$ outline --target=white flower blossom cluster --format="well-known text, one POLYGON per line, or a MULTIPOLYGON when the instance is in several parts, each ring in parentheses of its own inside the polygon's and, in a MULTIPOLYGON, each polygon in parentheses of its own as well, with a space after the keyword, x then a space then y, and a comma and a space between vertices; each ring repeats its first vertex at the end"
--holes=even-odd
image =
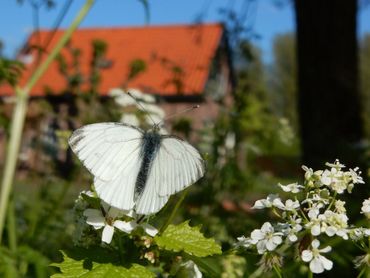
MULTIPOLYGON (((128 92, 134 97, 132 97, 126 93, 121 89, 115 88, 117 89, 112 89, 108 94, 115 99, 115 103, 124 108, 132 106, 136 108, 140 111, 145 112, 144 119, 145 123, 149 125, 160 122, 164 119, 165 115, 164 110, 159 107, 156 103, 155 98, 151 95, 142 93, 142 92, 136 89, 129 89, 128 92)), ((141 121, 139 116, 138 118, 137 110, 130 112, 126 112, 122 114, 121 121, 122 123, 129 124, 135 126, 139 126, 141 121)))
MULTIPOLYGON (((300 253, 301 260, 309 264, 310 272, 319 273, 332 269, 334 263, 322 254, 328 253, 333 249, 329 246, 319 249, 320 243, 319 238, 322 242, 327 237, 332 237, 336 236, 346 240, 361 241, 360 246, 365 246, 364 251, 369 250, 365 244, 369 244, 370 234, 370 227, 354 227, 349 225, 345 202, 339 199, 339 195, 345 192, 351 193, 355 184, 364 184, 361 173, 357 168, 345 171, 345 166, 337 160, 333 163, 326 163, 328 169, 315 171, 305 166, 302 167, 305 172, 305 180, 303 185, 296 183, 285 185, 277 184, 283 191, 293 196, 289 199, 282 200, 278 194, 269 194, 266 199, 257 200, 252 208, 257 209, 269 208, 281 221, 273 225, 269 222, 265 222, 260 229, 256 229, 247 237, 239 237, 237 245, 249 248, 255 248, 259 254, 276 251, 280 248, 281 253, 287 246, 296 244, 301 247, 306 246, 300 253), (307 238, 311 239, 309 244, 302 244, 307 238)), ((361 212, 369 218, 370 212, 370 198, 363 202, 361 212)))
POLYGON ((107 244, 110 244, 113 238, 114 233, 116 229, 129 234, 139 227, 141 227, 147 235, 153 237, 159 232, 156 228, 147 223, 139 223, 136 213, 132 210, 120 210, 110 206, 97 198, 93 192, 84 190, 76 201, 75 210, 77 209, 82 212, 77 222, 77 231, 81 234, 75 242, 80 243, 77 245, 88 245, 86 244, 81 244, 80 240, 83 236, 85 242, 90 237, 83 232, 87 225, 91 225, 96 231, 102 229, 101 237, 101 241, 107 244), (99 208, 89 208, 89 203, 85 201, 83 195, 93 199, 99 203, 99 208))

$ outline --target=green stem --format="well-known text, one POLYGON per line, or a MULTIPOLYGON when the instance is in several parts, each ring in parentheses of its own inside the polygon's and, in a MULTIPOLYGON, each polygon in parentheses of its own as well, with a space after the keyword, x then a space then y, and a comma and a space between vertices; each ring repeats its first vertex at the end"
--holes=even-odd
POLYGON ((259 266, 254 272, 249 275, 249 278, 254 278, 261 277, 264 272, 263 267, 264 266, 259 266))
POLYGON ((308 278, 313 278, 313 272, 309 270, 308 273, 308 278))
POLYGON ((17 239, 16 226, 14 206, 14 198, 11 197, 9 201, 7 213, 7 232, 9 243, 9 247, 11 251, 15 253, 17 248, 17 239))
POLYGON ((282 278, 281 272, 279 268, 275 265, 273 265, 273 268, 276 274, 279 278, 282 278))
POLYGON ((160 232, 161 233, 163 233, 168 226, 173 220, 176 214, 178 209, 185 198, 188 192, 188 189, 185 189, 180 197, 180 198, 177 202, 171 214, 168 218, 164 225, 161 227, 160 232))
POLYGON ((29 92, 36 83, 45 72, 51 63, 68 41, 73 33, 90 10, 95 1, 96 0, 87 0, 70 26, 63 35, 59 42, 58 42, 44 62, 37 68, 23 89, 17 87, 16 90, 17 99, 13 114, 8 149, 5 164, 4 173, 1 186, 0 207, 0 243, 1 245, 2 235, 4 227, 6 211, 14 177, 16 166, 22 135, 23 128, 27 109, 29 92))
POLYGON ((366 267, 363 267, 363 268, 359 274, 358 274, 357 278, 358 278, 362 277, 366 270, 366 267))

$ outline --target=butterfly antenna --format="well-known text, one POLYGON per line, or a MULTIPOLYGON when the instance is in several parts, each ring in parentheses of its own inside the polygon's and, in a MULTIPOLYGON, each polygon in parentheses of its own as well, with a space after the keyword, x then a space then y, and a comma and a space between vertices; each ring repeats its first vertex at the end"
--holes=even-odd
POLYGON ((148 115, 150 119, 153 123, 153 125, 157 125, 153 119, 150 114, 142 105, 130 92, 127 92, 128 95, 133 98, 139 107, 148 115))
POLYGON ((163 123, 161 122, 167 121, 167 120, 172 118, 181 114, 186 113, 195 109, 199 108, 201 106, 199 105, 195 105, 179 112, 173 114, 167 117, 157 124, 163 123))

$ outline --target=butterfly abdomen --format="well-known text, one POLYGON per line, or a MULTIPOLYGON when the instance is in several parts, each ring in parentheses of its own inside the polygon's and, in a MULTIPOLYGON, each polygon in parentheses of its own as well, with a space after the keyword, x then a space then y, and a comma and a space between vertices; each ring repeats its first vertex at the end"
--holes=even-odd
POLYGON ((148 178, 149 172, 150 174, 151 165, 159 149, 161 142, 161 135, 156 132, 145 132, 142 139, 142 144, 140 154, 142 161, 140 169, 136 180, 135 189, 135 199, 141 196, 144 190, 148 178))

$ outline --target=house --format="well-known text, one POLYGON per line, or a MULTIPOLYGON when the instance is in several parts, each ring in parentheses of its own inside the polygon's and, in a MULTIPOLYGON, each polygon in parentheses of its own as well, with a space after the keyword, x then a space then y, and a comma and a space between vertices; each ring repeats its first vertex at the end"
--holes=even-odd
MULTIPOLYGON (((89 91, 99 95, 103 99, 108 97, 109 91, 113 88, 136 88, 147 94, 155 95, 158 100, 159 106, 169 115, 179 112, 197 103, 202 106, 184 117, 190 118, 194 129, 199 129, 208 124, 212 123, 221 110, 230 105, 233 86, 232 71, 226 33, 222 24, 197 24, 195 25, 179 25, 80 29, 75 32, 57 60, 53 62, 47 71, 32 89, 30 93, 30 102, 29 117, 33 116, 41 108, 36 108, 39 101, 44 101, 52 106, 57 106, 57 116, 68 118, 69 111, 67 107, 69 98, 65 95, 75 96, 82 92, 89 91)), ((32 34, 18 56, 19 60, 23 61, 26 67, 20 83, 24 85, 37 65, 42 62, 53 47, 63 34, 63 30, 52 31, 48 30, 43 30, 32 34)), ((14 95, 12 88, 4 85, 0 87, 0 97, 8 104, 14 95)), ((26 129, 28 136, 35 136, 35 129, 26 129)), ((73 123, 63 123, 65 129, 73 128, 73 123)), ((43 132, 49 132, 47 127, 43 127, 43 132)))

